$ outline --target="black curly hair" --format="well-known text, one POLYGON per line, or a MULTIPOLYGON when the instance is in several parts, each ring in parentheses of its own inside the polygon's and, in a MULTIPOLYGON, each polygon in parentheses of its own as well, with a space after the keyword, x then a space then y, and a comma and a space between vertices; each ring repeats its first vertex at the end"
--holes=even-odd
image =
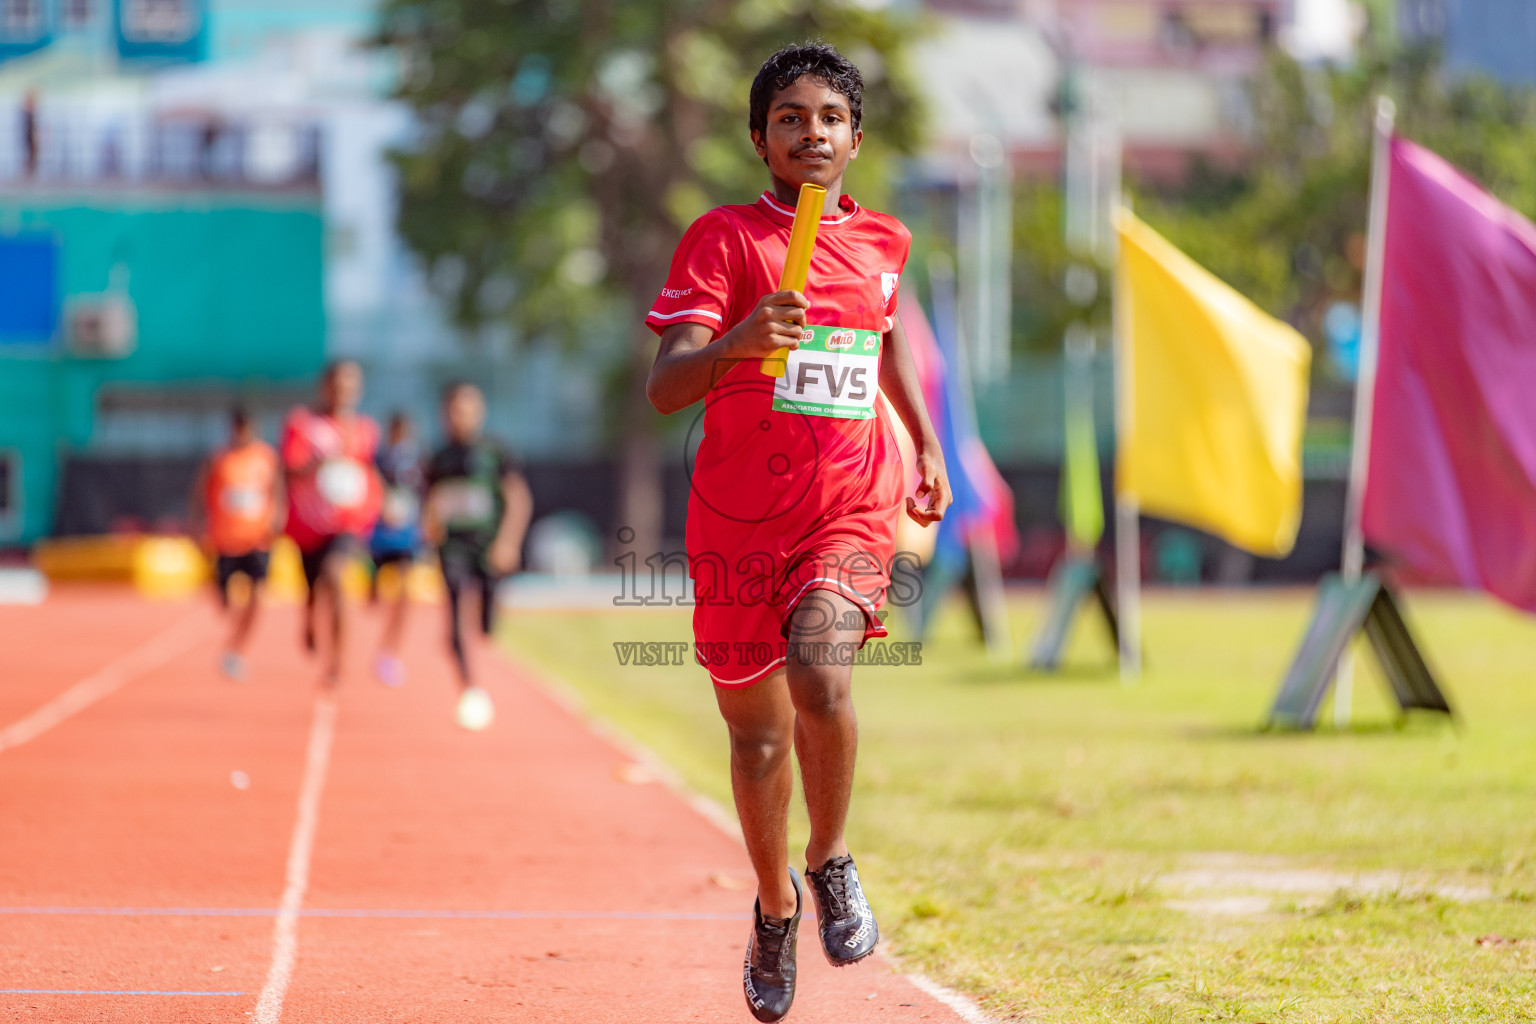
POLYGON ((783 48, 773 54, 763 63, 752 84, 749 96, 749 128, 754 132, 765 133, 769 106, 774 94, 790 86, 802 77, 809 76, 846 97, 849 103, 852 129, 857 132, 861 125, 863 78, 858 68, 832 46, 824 43, 806 43, 783 48))

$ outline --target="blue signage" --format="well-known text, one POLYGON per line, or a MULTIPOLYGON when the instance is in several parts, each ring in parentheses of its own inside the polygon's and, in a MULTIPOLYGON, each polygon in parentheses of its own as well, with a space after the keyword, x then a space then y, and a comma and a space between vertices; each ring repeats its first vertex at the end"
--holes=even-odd
POLYGON ((114 23, 119 55, 124 59, 174 62, 199 61, 206 57, 208 8, 207 0, 114 0, 114 23))
POLYGON ((48 45, 52 39, 52 30, 48 0, 0 0, 0 60, 32 53, 48 45))
POLYGON ((1358 375, 1363 322, 1360 308, 1353 304, 1344 302, 1335 302, 1326 312, 1323 321, 1324 333, 1331 346, 1332 360, 1336 369, 1346 380, 1355 381, 1358 375))
POLYGON ((29 232, 15 235, 0 235, 0 346, 20 344, 42 344, 51 341, 59 324, 61 307, 59 284, 59 244, 54 234, 29 232))

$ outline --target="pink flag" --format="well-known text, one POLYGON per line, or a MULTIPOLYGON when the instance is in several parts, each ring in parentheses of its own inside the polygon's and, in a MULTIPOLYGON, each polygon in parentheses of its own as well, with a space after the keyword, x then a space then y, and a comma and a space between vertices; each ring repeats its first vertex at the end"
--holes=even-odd
POLYGON ((1536 225, 1492 198, 1441 158, 1402 139, 1392 141, 1379 357, 1363 525, 1368 542, 1421 581, 1482 589, 1516 606, 1536 613, 1536 225))

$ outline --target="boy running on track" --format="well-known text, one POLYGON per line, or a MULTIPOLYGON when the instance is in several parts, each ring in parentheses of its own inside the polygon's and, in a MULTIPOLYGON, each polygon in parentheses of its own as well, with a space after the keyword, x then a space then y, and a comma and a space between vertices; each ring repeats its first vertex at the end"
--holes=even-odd
POLYGON ((753 204, 715 208, 690 226, 675 253, 668 280, 646 323, 662 337, 646 390, 657 410, 669 414, 704 399, 704 434, 694 464, 687 523, 697 656, 709 671, 730 738, 733 794, 759 887, 743 978, 748 1007, 759 1021, 782 1020, 793 1002, 802 887, 786 856, 786 819, 792 788, 791 747, 799 759, 811 826, 806 858, 824 954, 835 967, 855 962, 873 952, 879 934, 843 835, 853 776, 857 730, 851 695, 852 654, 869 638, 887 635, 878 612, 888 585, 906 473, 879 392, 915 441, 919 499, 905 497, 906 514, 925 526, 941 519, 950 499, 940 447, 924 406, 905 335, 896 316, 897 287, 911 237, 896 219, 863 208, 842 193, 843 173, 860 148, 862 79, 857 68, 828 45, 781 49, 764 64, 751 87, 749 122, 754 147, 769 169, 771 187, 753 204), (806 294, 777 290, 800 186, 809 181, 827 190, 806 294), (781 347, 790 349, 786 375, 776 380, 760 371, 761 360, 781 347))
POLYGON ((257 436, 246 410, 238 407, 230 411, 230 444, 210 457, 199 474, 192 501, 194 533, 202 533, 207 545, 216 555, 215 578, 221 605, 229 610, 229 583, 235 574, 246 576, 248 597, 242 607, 232 612, 233 625, 220 662, 224 675, 239 682, 245 678, 244 650, 259 607, 259 591, 267 575, 271 543, 283 526, 283 485, 276 451, 257 436))
POLYGON ((330 363, 322 373, 316 409, 295 408, 285 423, 280 452, 286 474, 288 505, 286 532, 299 548, 307 590, 304 624, 304 644, 309 651, 317 650, 317 617, 322 605, 329 606, 330 636, 324 678, 327 687, 340 683, 348 607, 342 592, 341 574, 348 559, 375 523, 382 501, 382 485, 372 463, 380 434, 374 420, 355 411, 363 389, 362 367, 354 360, 344 359, 330 363))
POLYGON ((489 726, 495 712, 487 692, 474 684, 461 621, 465 593, 475 590, 478 601, 480 635, 488 638, 493 634, 496 590, 501 580, 519 567, 523 541, 532 511, 531 495, 517 460, 500 444, 482 436, 486 406, 480 388, 466 382, 452 383, 443 393, 443 408, 448 442, 432 456, 426 471, 428 494, 423 529, 437 549, 449 603, 450 641, 462 688, 456 718, 464 729, 479 730, 489 726))
POLYGON ((386 613, 387 617, 374 671, 382 683, 393 686, 403 685, 406 670, 398 654, 409 602, 408 578, 420 541, 420 514, 423 477, 420 452, 410 418, 404 413, 396 413, 390 419, 387 441, 378 454, 376 466, 384 486, 384 496, 379 519, 370 538, 370 554, 374 569, 372 581, 374 599, 378 599, 379 576, 387 566, 393 566, 397 582, 397 592, 386 613))

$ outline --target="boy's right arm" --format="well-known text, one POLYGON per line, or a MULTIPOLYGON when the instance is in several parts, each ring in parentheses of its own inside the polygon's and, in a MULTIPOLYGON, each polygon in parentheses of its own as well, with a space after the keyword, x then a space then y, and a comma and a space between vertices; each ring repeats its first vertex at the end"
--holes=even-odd
POLYGON ((782 348, 797 349, 810 302, 797 291, 779 291, 763 297, 750 315, 712 343, 713 330, 699 323, 677 323, 662 332, 659 350, 646 384, 647 397, 658 411, 666 415, 684 408, 703 398, 731 367, 742 360, 758 361, 782 348))
POLYGON ((291 477, 297 475, 307 460, 307 455, 298 424, 300 413, 294 410, 284 421, 277 450, 280 465, 285 476, 291 477))
POLYGON ((504 472, 500 485, 504 500, 504 513, 496 535, 487 554, 493 569, 504 574, 509 574, 519 569, 522 546, 532 514, 532 500, 531 491, 523 474, 515 470, 504 472))

